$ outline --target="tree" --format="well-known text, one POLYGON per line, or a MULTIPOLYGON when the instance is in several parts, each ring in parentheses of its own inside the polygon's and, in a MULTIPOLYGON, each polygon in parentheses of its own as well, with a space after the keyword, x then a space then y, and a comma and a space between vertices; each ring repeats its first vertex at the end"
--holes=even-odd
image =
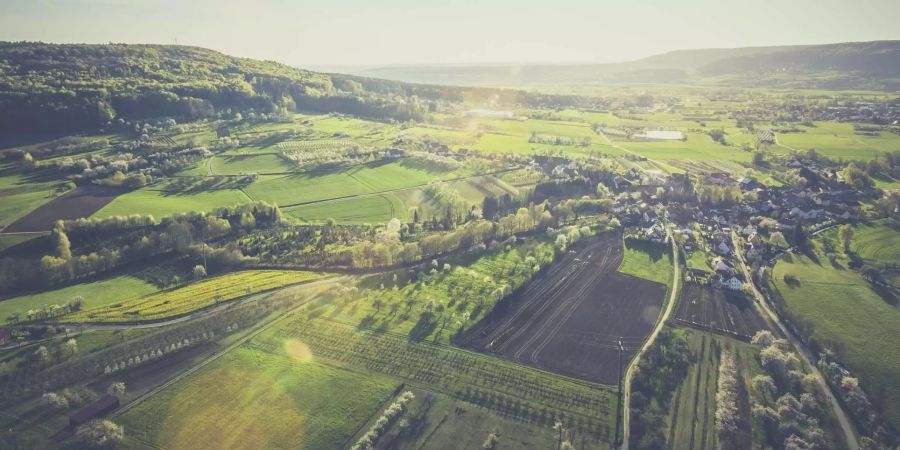
POLYGON ((64 396, 56 393, 50 392, 48 393, 44 393, 41 398, 41 405, 50 410, 55 411, 59 411, 67 409, 69 405, 68 399, 64 396))
POLYGON ((380 309, 384 306, 384 302, 380 298, 376 298, 372 304, 374 308, 375 306, 376 312, 380 312, 380 309))
POLYGON ((843 224, 839 229, 839 233, 845 253, 850 253, 851 249, 851 241, 854 234, 854 231, 851 225, 847 224, 843 224))
POLYGON ((122 443, 124 438, 124 433, 122 427, 109 420, 93 420, 78 427, 75 433, 75 439, 86 447, 93 448, 112 448, 122 443))
POLYGON ((126 393, 126 386, 124 382, 114 382, 109 385, 107 389, 107 393, 111 395, 121 396, 126 393))
POLYGON ((50 353, 46 346, 41 345, 33 354, 34 360, 36 364, 40 367, 45 366, 50 360, 50 353))
POLYGON ((73 356, 78 352, 78 346, 76 341, 74 338, 70 338, 65 342, 64 346, 66 355, 73 356))
POLYGON ((757 151, 753 153, 753 157, 752 161, 754 165, 759 166, 764 166, 766 163, 765 154, 759 151, 757 151))
POLYGON ((786 248, 789 246, 783 234, 783 233, 776 231, 770 234, 769 242, 773 245, 780 248, 786 248))
POLYGON ((207 272, 203 265, 196 265, 193 269, 193 276, 195 280, 197 280, 208 277, 207 276, 207 272))

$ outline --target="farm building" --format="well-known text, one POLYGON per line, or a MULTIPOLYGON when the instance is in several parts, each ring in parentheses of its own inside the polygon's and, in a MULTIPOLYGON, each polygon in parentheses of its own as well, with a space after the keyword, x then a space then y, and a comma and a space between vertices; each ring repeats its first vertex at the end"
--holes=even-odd
POLYGON ((115 409, 119 406, 119 400, 116 396, 110 395, 106 395, 96 402, 87 406, 76 413, 69 418, 70 426, 75 427, 81 425, 101 416, 115 409))

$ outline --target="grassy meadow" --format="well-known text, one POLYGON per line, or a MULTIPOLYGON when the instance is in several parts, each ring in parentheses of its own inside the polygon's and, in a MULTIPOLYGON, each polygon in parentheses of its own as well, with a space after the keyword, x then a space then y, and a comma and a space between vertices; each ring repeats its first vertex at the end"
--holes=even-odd
POLYGON ((292 342, 273 352, 246 346, 240 347, 187 378, 157 394, 120 417, 121 422, 129 432, 129 440, 138 447, 160 447, 169 449, 226 448, 312 449, 349 447, 349 441, 359 428, 391 395, 400 383, 385 376, 350 370, 320 363, 303 342, 292 342))
POLYGON ((845 268, 846 260, 840 260, 834 267, 823 254, 815 261, 806 256, 792 255, 789 260, 778 261, 772 275, 772 288, 791 315, 809 326, 812 330, 811 337, 820 345, 833 349, 839 356, 860 379, 860 384, 868 393, 871 400, 883 408, 886 418, 894 424, 900 423, 900 337, 896 332, 900 317, 900 310, 879 295, 855 272, 845 268), (785 276, 793 276, 798 281, 789 283, 785 281, 785 276))

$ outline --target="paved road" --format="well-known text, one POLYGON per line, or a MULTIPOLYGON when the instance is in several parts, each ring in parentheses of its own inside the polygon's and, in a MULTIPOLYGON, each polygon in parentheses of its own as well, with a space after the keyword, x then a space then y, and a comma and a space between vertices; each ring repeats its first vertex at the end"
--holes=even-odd
POLYGON ((667 229, 667 237, 670 242, 672 247, 673 269, 673 281, 669 299, 666 308, 657 323, 655 327, 639 351, 631 361, 626 371, 623 383, 623 441, 620 449, 627 450, 630 436, 630 406, 631 386, 635 367, 642 356, 653 343, 660 332, 668 320, 673 310, 676 302, 680 279, 680 275, 677 246, 676 242, 669 229, 667 229))
POLYGON ((780 318, 770 307, 761 292, 757 289, 743 255, 737 235, 732 231, 732 238, 736 255, 755 300, 754 305, 763 317, 768 317, 788 339, 815 377, 826 397, 841 427, 847 446, 850 450, 858 450, 859 446, 850 422, 842 407, 832 392, 825 379, 815 363, 815 359, 806 346, 789 331, 780 318))

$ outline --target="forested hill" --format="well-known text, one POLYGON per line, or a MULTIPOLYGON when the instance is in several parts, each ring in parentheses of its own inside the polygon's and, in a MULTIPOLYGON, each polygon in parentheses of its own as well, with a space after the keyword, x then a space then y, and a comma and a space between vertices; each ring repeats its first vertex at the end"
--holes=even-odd
POLYGON ((106 45, 63 45, 25 42, 21 43, 0 43, 0 131, 32 132, 47 131, 73 131, 99 128, 116 119, 132 120, 165 117, 192 120, 250 110, 267 113, 298 109, 319 112, 338 112, 376 119, 419 120, 439 103, 484 98, 511 104, 545 105, 566 104, 580 99, 562 96, 542 96, 515 91, 419 85, 361 77, 319 73, 293 68, 279 63, 233 57, 203 48, 176 46, 112 44, 106 45))
POLYGON ((354 72, 359 74, 413 82, 464 85, 516 86, 562 84, 589 84, 603 82, 691 83, 770 87, 900 89, 900 40, 819 45, 677 50, 629 62, 602 64, 550 65, 436 66, 412 66, 371 68, 354 72))

